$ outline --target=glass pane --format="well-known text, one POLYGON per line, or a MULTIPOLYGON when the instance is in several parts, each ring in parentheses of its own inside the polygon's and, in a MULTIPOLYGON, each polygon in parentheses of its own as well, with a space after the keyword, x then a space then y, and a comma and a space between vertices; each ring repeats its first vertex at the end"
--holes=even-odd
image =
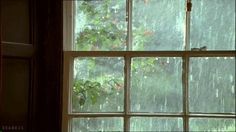
POLYGON ((126 9, 125 0, 80 0, 76 2, 75 10, 75 15, 74 42, 75 50, 90 51, 113 50, 124 50, 126 47, 126 41, 127 23, 125 19, 126 9))
POLYGON ((131 111, 138 112, 182 112, 182 59, 173 57, 162 57, 156 58, 133 58, 131 66, 131 111))
POLYGON ((190 131, 198 131, 207 132, 205 131, 211 132, 215 131, 220 132, 235 132, 235 120, 233 119, 221 119, 207 118, 203 119, 205 118, 190 118, 190 131))
POLYGON ((192 0, 193 8, 192 6, 191 19, 191 48, 197 48, 207 46, 208 51, 209 50, 234 50, 235 48, 235 0, 192 0))
POLYGON ((123 131, 123 119, 121 118, 102 118, 98 117, 100 118, 76 118, 72 120, 72 132, 85 132, 92 131, 96 132, 101 131, 101 132, 108 131, 123 131))
POLYGON ((208 58, 206 57, 204 58, 191 58, 190 61, 189 85, 190 91, 190 111, 194 112, 225 113, 235 113, 235 58, 233 57, 212 57, 208 58))
POLYGON ((184 46, 184 35, 185 13, 185 0, 133 0, 133 12, 132 29, 133 35, 132 39, 133 43, 133 50, 183 50, 184 46))
POLYGON ((181 118, 157 118, 151 117, 153 118, 143 117, 133 117, 135 118, 131 118, 131 123, 130 130, 133 131, 145 131, 143 132, 151 131, 155 131, 155 132, 159 131, 163 132, 164 131, 182 131, 183 129, 183 122, 181 118))
POLYGON ((124 81, 124 62, 123 58, 94 58, 76 58, 74 61, 74 81, 72 99, 72 111, 75 112, 118 112, 123 111, 124 81))

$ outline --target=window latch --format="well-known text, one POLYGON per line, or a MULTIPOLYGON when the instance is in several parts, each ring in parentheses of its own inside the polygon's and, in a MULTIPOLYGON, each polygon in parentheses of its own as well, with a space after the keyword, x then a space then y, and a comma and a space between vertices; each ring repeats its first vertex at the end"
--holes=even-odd
POLYGON ((187 11, 190 12, 192 8, 192 3, 191 2, 187 2, 187 11))
POLYGON ((207 46, 202 46, 204 47, 196 48, 191 48, 191 51, 206 51, 207 50, 207 46))

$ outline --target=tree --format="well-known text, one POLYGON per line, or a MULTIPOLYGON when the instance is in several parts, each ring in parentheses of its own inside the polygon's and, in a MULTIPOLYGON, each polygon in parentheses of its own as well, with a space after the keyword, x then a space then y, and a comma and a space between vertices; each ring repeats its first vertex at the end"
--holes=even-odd
MULTIPOLYGON (((158 58, 133 58, 131 68, 131 111, 142 112, 182 112, 182 62, 180 58, 168 57, 160 57, 158 58)), ((74 112, 106 112, 123 111, 124 83, 124 74, 123 76, 124 60, 121 58, 79 58, 75 59, 73 97, 72 105, 74 112)), ((110 50, 121 51, 126 49, 127 30, 125 16, 125 1, 119 0, 115 1, 111 0, 95 1, 91 2, 92 1, 77 1, 77 16, 81 22, 77 22, 76 41, 76 46, 77 50, 93 51, 110 50)), ((231 99, 235 96, 235 91, 229 94, 229 90, 234 91, 235 86, 232 81, 228 83, 229 78, 235 79, 235 74, 230 74, 236 70, 227 69, 223 72, 217 71, 218 68, 231 67, 235 61, 222 61, 222 57, 219 61, 214 58, 206 61, 204 59, 194 60, 190 62, 190 82, 190 108, 191 112, 231 112, 235 111, 235 101, 231 99), (215 81, 212 81, 212 73, 214 73, 215 81), (226 99, 224 95, 230 95, 226 99), (207 99, 211 103, 205 103, 207 99), (225 107, 215 107, 219 105, 225 107), (222 98, 213 98, 217 96, 222 98)), ((171 17, 175 17, 175 12, 160 12, 158 22, 150 27, 144 24, 148 21, 151 20, 154 12, 152 7, 152 13, 138 16, 133 19, 133 46, 134 50, 149 50, 164 47, 163 49, 182 49, 180 40, 182 31, 174 30, 175 21, 169 21, 171 17), (169 45, 165 43, 174 43, 169 45), (168 21, 168 26, 165 26, 168 21)), ((228 128, 211 121, 205 122, 201 120, 191 124, 195 130, 214 129, 233 129, 232 127, 235 122, 230 121, 224 122, 228 128)), ((167 126, 168 121, 159 122, 158 120, 145 120, 146 126, 150 128, 149 124, 162 124, 171 130, 181 130, 182 127, 178 121, 173 121, 172 126, 167 126)), ((133 9, 135 10, 140 8, 144 5, 138 4, 144 2, 145 6, 149 4, 157 5, 159 4, 168 5, 167 1, 160 3, 150 0, 140 1, 133 9)), ((193 38, 192 42, 199 40, 200 38, 193 38)), ((180 13, 180 21, 183 20, 180 13)), ((138 119, 135 123, 141 122, 138 119)), ((94 127, 101 122, 97 122, 94 127)), ((137 125, 136 130, 139 129, 137 125)))

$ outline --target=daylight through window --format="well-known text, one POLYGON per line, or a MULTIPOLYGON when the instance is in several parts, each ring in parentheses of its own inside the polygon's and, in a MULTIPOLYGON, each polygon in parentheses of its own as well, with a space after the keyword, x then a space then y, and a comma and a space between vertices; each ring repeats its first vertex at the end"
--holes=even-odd
POLYGON ((63 105, 63 132, 106 131, 223 131, 235 131, 235 14, 235 0, 79 0, 75 1, 64 1, 64 72, 63 105))

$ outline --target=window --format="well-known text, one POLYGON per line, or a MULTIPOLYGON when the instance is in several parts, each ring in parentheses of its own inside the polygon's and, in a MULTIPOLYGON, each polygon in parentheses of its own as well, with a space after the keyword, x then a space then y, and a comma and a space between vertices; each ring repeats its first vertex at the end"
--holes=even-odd
POLYGON ((63 108, 63 131, 67 132, 98 131, 200 131, 204 130, 215 131, 235 131, 235 68, 235 0, 130 0, 80 0, 78 1, 64 1, 64 25, 65 29, 64 40, 64 75, 63 108))

